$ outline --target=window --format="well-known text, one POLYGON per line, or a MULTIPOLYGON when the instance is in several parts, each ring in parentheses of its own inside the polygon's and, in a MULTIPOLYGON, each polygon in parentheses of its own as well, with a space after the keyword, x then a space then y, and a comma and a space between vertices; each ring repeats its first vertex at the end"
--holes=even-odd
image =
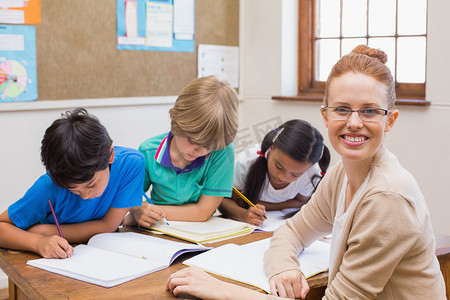
POLYGON ((340 57, 348 53, 358 44, 365 44, 375 48, 381 48, 388 56, 388 65, 396 81, 397 99, 416 99, 402 102, 420 104, 425 103, 426 61, 426 46, 427 0, 299 0, 299 64, 298 79, 299 95, 296 99, 311 100, 322 99, 326 80, 331 68, 340 57))

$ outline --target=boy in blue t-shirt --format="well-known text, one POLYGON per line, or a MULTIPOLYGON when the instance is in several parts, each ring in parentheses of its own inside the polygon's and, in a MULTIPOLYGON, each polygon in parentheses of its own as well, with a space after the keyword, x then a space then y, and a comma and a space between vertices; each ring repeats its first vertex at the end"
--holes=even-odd
POLYGON ((41 147, 41 159, 48 173, 41 176, 20 200, 16 202, 0 215, 0 247, 35 252, 46 258, 63 258, 71 256, 73 249, 69 243, 83 243, 95 234, 115 231, 123 220, 130 207, 142 205, 142 188, 145 168, 143 155, 133 149, 112 146, 112 141, 106 129, 97 119, 81 107, 66 113, 46 130, 41 147), (63 235, 58 236, 58 230, 48 201, 50 200, 63 235))
POLYGON ((234 149, 233 141, 236 135, 238 127, 238 99, 236 93, 229 83, 221 80, 214 76, 209 76, 194 80, 184 88, 178 97, 173 108, 169 111, 171 119, 171 131, 146 140, 140 145, 139 150, 144 156, 146 163, 146 168, 143 188, 145 192, 151 187, 151 201, 154 203, 144 202, 141 207, 132 208, 126 222, 130 225, 137 224, 147 227, 164 217, 168 220, 185 221, 204 221, 208 220, 220 204, 224 197, 230 197, 233 183, 234 149))

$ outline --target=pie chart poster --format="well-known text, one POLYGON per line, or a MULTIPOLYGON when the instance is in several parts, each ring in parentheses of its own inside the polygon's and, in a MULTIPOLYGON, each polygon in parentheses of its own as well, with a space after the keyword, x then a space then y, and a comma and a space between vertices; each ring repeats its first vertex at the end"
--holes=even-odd
POLYGON ((36 51, 35 26, 17 25, 0 25, 0 102, 11 102, 32 101, 38 99, 37 86, 36 51))

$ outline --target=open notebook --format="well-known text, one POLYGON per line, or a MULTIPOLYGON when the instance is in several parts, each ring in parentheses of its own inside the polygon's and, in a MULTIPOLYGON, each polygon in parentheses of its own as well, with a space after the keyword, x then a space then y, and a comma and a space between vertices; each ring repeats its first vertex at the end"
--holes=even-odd
POLYGON ((47 259, 43 258, 28 261, 27 264, 39 268, 62 275, 106 287, 111 287, 125 282, 151 273, 167 267, 181 254, 189 252, 210 250, 210 248, 197 245, 167 240, 143 234, 128 232, 121 233, 104 233, 93 236, 89 241, 87 245, 82 244, 75 247, 72 257, 64 259, 47 259))
MULTIPOLYGON (((270 238, 240 246, 235 244, 227 244, 213 249, 209 251, 195 256, 182 263, 189 266, 196 266, 208 272, 254 286, 260 288, 269 293, 270 291, 269 279, 264 269, 263 262, 263 254, 268 249, 270 242, 270 238)), ((301 270, 307 278, 327 270, 329 265, 329 260, 330 244, 321 241, 317 241, 298 255, 301 270)))
POLYGON ((251 233, 255 227, 249 224, 233 220, 215 216, 212 216, 208 221, 204 222, 169 221, 170 226, 162 222, 157 222, 149 228, 139 227, 140 229, 144 230, 157 231, 172 236, 195 243, 209 243, 251 233))
POLYGON ((265 219, 262 225, 256 227, 254 231, 267 231, 272 232, 279 228, 281 226, 285 224, 287 219, 291 217, 300 210, 296 208, 288 208, 288 209, 268 211, 266 211, 267 217, 266 221, 265 219))

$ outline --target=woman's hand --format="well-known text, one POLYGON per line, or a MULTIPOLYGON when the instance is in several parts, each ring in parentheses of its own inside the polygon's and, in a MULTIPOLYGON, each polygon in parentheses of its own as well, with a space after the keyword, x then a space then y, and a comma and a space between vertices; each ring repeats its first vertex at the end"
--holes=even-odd
POLYGON ((270 291, 272 295, 277 295, 281 297, 296 299, 294 298, 300 298, 304 299, 309 291, 309 287, 305 277, 299 270, 289 270, 281 272, 275 275, 270 278, 270 291))
POLYGON ((178 271, 170 275, 166 284, 166 289, 171 291, 176 296, 184 293, 203 299, 223 299, 224 295, 227 291, 227 284, 213 277, 200 269, 196 267, 190 267, 178 271))

